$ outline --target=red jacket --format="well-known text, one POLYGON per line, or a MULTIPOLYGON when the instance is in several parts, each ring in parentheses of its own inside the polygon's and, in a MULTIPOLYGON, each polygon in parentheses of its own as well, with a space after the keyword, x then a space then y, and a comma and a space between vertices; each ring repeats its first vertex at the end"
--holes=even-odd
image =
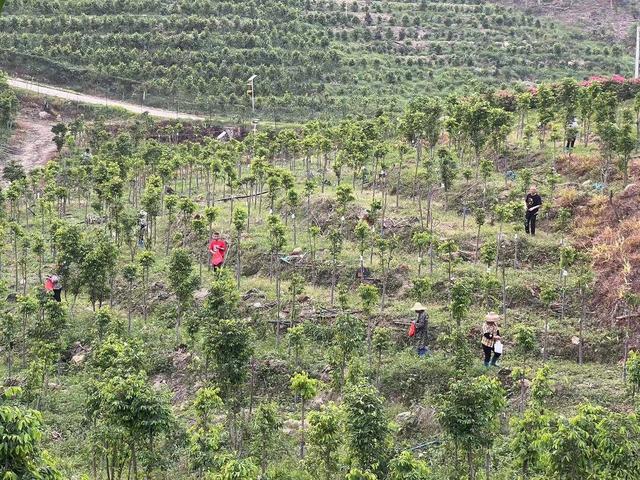
POLYGON ((222 239, 213 239, 209 245, 209 250, 211 254, 211 266, 219 266, 223 264, 227 248, 227 242, 222 239))

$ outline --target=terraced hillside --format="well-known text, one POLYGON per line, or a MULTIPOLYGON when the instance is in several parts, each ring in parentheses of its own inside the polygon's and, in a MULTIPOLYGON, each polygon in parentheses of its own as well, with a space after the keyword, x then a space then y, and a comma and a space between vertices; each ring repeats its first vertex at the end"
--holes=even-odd
POLYGON ((263 117, 309 118, 322 114, 371 113, 419 93, 451 91, 463 85, 474 90, 474 79, 493 86, 518 80, 535 81, 571 75, 580 78, 591 74, 631 73, 632 61, 628 56, 631 46, 591 42, 586 33, 564 26, 549 18, 529 16, 518 9, 475 0, 445 2, 428 0, 398 2, 362 1, 343 3, 330 0, 247 1, 183 0, 172 2, 161 0, 75 0, 48 3, 41 0, 8 0, 0 25, 0 66, 10 72, 57 84, 160 106, 189 111, 210 111, 229 118, 250 117, 245 81, 251 74, 257 74, 258 114, 263 117))
MULTIPOLYGON (((640 378, 640 168, 636 120, 640 107, 640 83, 617 78, 541 85, 529 92, 418 98, 401 113, 333 122, 311 121, 291 129, 263 126, 243 139, 221 140, 208 123, 187 124, 142 117, 120 118, 95 108, 76 112, 75 106, 48 99, 63 120, 50 128, 56 157, 42 167, 23 171, 24 153, 5 165, 0 208, 0 469, 4 479, 75 480, 557 480, 640 478, 640 419, 638 415, 640 378), (525 234, 525 198, 535 184, 542 197, 535 236, 525 234), (499 360, 491 352, 497 334, 505 347, 499 360), (565 125, 577 115, 578 127, 565 125)), ((0 102, 0 116, 21 122, 40 101, 20 96, 19 113, 0 102)))
POLYGON ((599 38, 625 41, 636 32, 633 26, 634 20, 640 19, 640 3, 635 0, 581 0, 577 2, 570 0, 546 0, 542 1, 516 0, 500 0, 503 5, 518 7, 536 15, 542 15, 559 20, 563 23, 576 26, 586 31, 591 35, 599 38))

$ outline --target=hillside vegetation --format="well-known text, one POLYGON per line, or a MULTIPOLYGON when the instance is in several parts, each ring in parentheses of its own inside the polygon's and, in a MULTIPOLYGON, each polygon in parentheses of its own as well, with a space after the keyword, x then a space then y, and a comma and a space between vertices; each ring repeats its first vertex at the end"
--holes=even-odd
POLYGON ((569 27, 555 19, 531 16, 518 9, 483 1, 356 1, 344 3, 332 0, 198 1, 129 0, 120 2, 76 0, 50 3, 37 0, 9 0, 0 21, 0 67, 24 77, 167 108, 206 113, 227 119, 248 119, 251 115, 245 82, 252 74, 258 75, 256 86, 259 96, 258 115, 266 120, 314 118, 359 113, 375 114, 376 110, 402 104, 416 94, 439 93, 519 81, 555 80, 569 75, 579 79, 596 74, 631 74, 631 39, 617 44, 594 42, 581 27, 569 27))
POLYGON ((577 2, 573 0, 500 0, 501 4, 516 7, 537 15, 543 15, 568 25, 575 26, 585 30, 595 38, 608 39, 618 41, 628 39, 631 35, 635 35, 634 20, 640 18, 640 5, 635 0, 581 0, 577 2))
POLYGON ((637 478, 640 474, 640 421, 634 413, 640 381, 640 356, 636 355, 640 256, 637 251, 640 196, 636 122, 640 109, 640 83, 615 78, 578 83, 568 80, 519 93, 500 91, 447 98, 418 97, 398 116, 383 113, 333 123, 314 121, 281 130, 261 128, 242 139, 221 141, 207 135, 208 126, 135 119, 73 117, 73 109, 53 104, 66 118, 51 131, 59 156, 42 168, 25 173, 16 161, 5 166, 2 196, 1 310, 0 464, 7 479, 273 479, 380 480, 637 478), (482 366, 481 325, 488 310, 498 312, 505 351, 498 368, 482 366), (536 237, 523 234, 524 194, 535 183, 544 198, 536 237), (214 230, 229 241, 224 269, 210 270, 207 246, 214 230), (430 320, 426 336, 407 337, 415 301, 425 304, 430 320), (43 289, 46 275, 58 273, 63 286, 61 303, 43 289), (577 133, 575 150, 563 151, 564 140, 577 133), (429 352, 421 358, 417 353, 423 338, 429 352), (564 127, 577 116, 578 132, 564 127))

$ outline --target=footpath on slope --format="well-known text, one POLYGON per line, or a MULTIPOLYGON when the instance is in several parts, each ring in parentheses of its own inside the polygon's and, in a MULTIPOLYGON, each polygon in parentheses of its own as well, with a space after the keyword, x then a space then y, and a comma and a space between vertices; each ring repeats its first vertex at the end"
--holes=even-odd
POLYGON ((57 152, 56 146, 52 140, 53 136, 51 129, 55 123, 52 117, 41 117, 39 107, 34 104, 28 104, 21 107, 13 134, 9 139, 5 148, 0 150, 0 165, 4 166, 7 162, 16 160, 23 165, 26 171, 30 171, 37 167, 45 165, 50 160, 56 156, 57 152))
POLYGON ((184 113, 150 107, 88 95, 83 94, 53 86, 30 82, 22 79, 9 77, 7 80, 9 85, 13 88, 30 91, 42 95, 69 100, 71 101, 96 105, 121 108, 127 111, 138 114, 147 113, 151 116, 166 119, 179 119, 197 121, 202 121, 206 119, 200 116, 184 113))

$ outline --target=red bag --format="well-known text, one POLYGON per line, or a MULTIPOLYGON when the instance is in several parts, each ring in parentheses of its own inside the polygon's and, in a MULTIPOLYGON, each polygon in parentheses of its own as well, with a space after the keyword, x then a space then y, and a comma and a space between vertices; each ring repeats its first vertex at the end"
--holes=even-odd
POLYGON ((46 291, 52 291, 53 289, 53 281, 49 278, 48 277, 45 281, 44 286, 46 291))
POLYGON ((416 326, 414 321, 412 321, 410 325, 409 331, 408 334, 409 337, 414 337, 416 333, 416 326))

